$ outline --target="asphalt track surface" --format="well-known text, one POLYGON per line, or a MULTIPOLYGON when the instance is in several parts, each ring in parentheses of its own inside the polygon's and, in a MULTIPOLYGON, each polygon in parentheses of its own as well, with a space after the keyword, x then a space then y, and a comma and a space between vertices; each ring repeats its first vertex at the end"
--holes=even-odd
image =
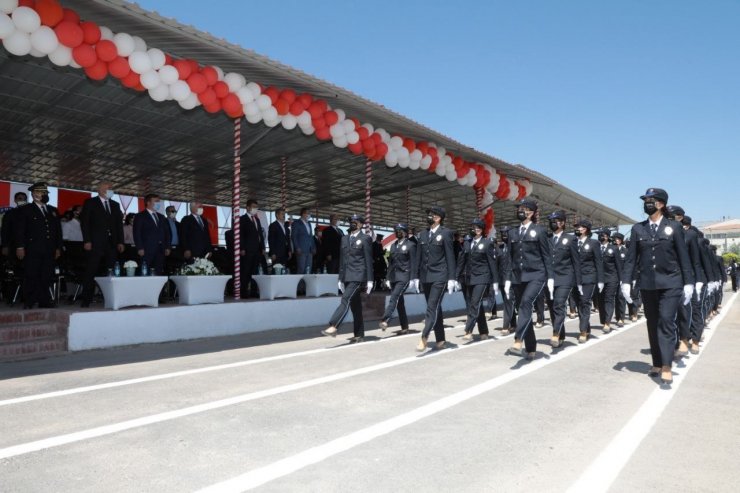
MULTIPOLYGON (((315 328, 72 354, 43 360, 0 365, 0 492, 215 491, 336 492, 648 491, 737 492, 740 425, 740 304, 726 291, 723 311, 710 325, 700 355, 684 358, 674 369, 674 383, 669 389, 647 376, 649 353, 644 319, 604 336, 595 324, 593 340, 577 345, 577 320, 568 321, 566 346, 553 350, 549 347, 550 325, 538 330, 538 358, 530 362, 505 354, 512 336, 463 343, 462 316, 446 317, 448 349, 415 353, 419 333, 402 336, 372 328, 365 343, 350 344, 347 325, 336 339, 323 337, 315 328)), ((488 323, 491 328, 501 327, 501 319, 488 323)))

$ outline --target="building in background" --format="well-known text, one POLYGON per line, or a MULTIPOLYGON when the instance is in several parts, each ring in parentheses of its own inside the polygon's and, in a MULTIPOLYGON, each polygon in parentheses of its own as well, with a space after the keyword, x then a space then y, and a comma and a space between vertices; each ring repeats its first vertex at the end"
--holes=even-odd
POLYGON ((710 224, 700 227, 701 230, 713 245, 717 245, 718 254, 722 254, 730 252, 740 254, 740 219, 731 219, 724 221, 710 224))

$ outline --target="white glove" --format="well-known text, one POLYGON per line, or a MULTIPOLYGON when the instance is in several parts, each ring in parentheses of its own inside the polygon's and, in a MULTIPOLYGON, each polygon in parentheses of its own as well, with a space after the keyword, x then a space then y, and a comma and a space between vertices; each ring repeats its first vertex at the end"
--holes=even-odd
POLYGON ((455 289, 456 281, 452 280, 448 280, 447 287, 448 294, 452 294, 453 293, 455 289))
POLYGON ((411 282, 410 286, 411 286, 413 290, 415 290, 417 294, 420 293, 419 284, 419 279, 413 279, 415 280, 411 280, 411 282))
POLYGON ((497 297, 500 293, 500 291, 498 283, 493 283, 492 285, 494 292, 494 293, 497 297))
POLYGON ((338 282, 338 287, 339 291, 343 293, 345 289, 344 283, 341 281, 338 282))
POLYGON ((367 283, 367 287, 366 291, 368 295, 370 294, 373 288, 374 282, 372 281, 368 281, 367 283))
POLYGON ((701 282, 697 282, 695 285, 695 290, 697 301, 699 301, 701 296, 701 292, 704 285, 705 284, 701 282))
POLYGON ((632 304, 634 302, 631 298, 631 293, 630 284, 628 283, 622 283, 621 286, 621 291, 623 296, 625 300, 628 304, 632 304))
POLYGON ((507 299, 510 299, 510 292, 511 282, 510 280, 506 280, 504 284, 504 292, 506 296, 507 299))
POLYGON ((577 289, 580 295, 583 296, 583 286, 581 285, 577 285, 577 289))
POLYGON ((554 298, 554 279, 548 279, 547 282, 547 288, 550 294, 551 298, 554 298))
POLYGON ((691 284, 684 285, 684 289, 683 287, 684 292, 683 305, 687 305, 689 303, 694 292, 694 285, 692 284, 691 284))
POLYGON ((384 283, 384 284, 387 289, 390 289, 391 288, 391 284, 389 280, 385 280, 384 283))
POLYGON ((462 287, 459 281, 455 281, 455 291, 461 291, 462 289, 462 287))
POLYGON ((604 288, 604 284, 602 281, 601 283, 597 283, 598 289, 600 294, 603 290, 604 288))
POLYGON ((631 284, 632 289, 634 289, 636 285, 636 280, 633 280, 631 284))

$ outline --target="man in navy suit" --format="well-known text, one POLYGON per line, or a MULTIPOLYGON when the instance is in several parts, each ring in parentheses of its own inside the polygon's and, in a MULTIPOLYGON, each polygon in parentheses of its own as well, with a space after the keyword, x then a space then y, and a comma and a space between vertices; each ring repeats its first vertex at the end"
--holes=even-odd
POLYGON ((313 255, 316 253, 316 247, 313 236, 310 221, 310 216, 307 208, 302 208, 300 212, 300 218, 292 223, 291 232, 294 253, 297 261, 297 274, 311 273, 313 255))
POLYGON ((209 231, 208 224, 202 217, 203 211, 202 203, 196 202, 190 203, 190 214, 184 217, 180 223, 182 235, 180 241, 185 262, 192 263, 195 258, 205 258, 212 250, 212 245, 209 231))
POLYGON ((161 207, 160 197, 156 194, 149 194, 145 196, 146 209, 137 214, 134 221, 133 232, 134 240, 139 257, 142 261, 147 263, 149 271, 157 276, 163 274, 165 257, 170 254, 170 229, 165 216, 160 213, 161 207))
POLYGON ((268 242, 270 255, 273 265, 278 264, 286 266, 289 260, 292 256, 292 248, 290 236, 290 229, 288 224, 285 220, 285 210, 281 207, 275 211, 276 220, 268 226, 268 242))
POLYGON ((242 290, 242 298, 248 298, 250 295, 252 275, 256 273, 259 265, 261 265, 261 259, 264 258, 264 234, 258 213, 259 211, 258 202, 254 199, 247 200, 247 213, 240 217, 240 249, 241 259, 240 263, 242 290))

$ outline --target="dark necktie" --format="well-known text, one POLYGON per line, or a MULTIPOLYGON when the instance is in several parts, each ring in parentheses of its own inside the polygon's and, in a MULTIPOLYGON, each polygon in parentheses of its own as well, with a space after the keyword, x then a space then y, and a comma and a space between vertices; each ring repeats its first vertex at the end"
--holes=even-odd
POLYGON ((157 225, 158 227, 158 221, 156 215, 156 213, 152 213, 151 215, 154 221, 156 227, 157 225))
POLYGON ((601 250, 601 251, 603 254, 606 250, 606 246, 602 245, 601 250))
POLYGON ((657 231, 657 224, 651 224, 652 235, 655 236, 657 231))
POLYGON ((526 230, 527 229, 526 226, 522 226, 520 229, 520 237, 523 238, 526 230))
POLYGON ((201 228, 202 230, 203 228, 203 224, 201 219, 200 216, 195 216, 198 223, 201 228))
POLYGON ((553 242, 553 246, 556 246, 559 239, 559 237, 558 236, 554 236, 553 239, 552 244, 553 242))
POLYGON ((108 201, 106 200, 104 203, 105 209, 108 214, 111 214, 110 206, 108 201))

